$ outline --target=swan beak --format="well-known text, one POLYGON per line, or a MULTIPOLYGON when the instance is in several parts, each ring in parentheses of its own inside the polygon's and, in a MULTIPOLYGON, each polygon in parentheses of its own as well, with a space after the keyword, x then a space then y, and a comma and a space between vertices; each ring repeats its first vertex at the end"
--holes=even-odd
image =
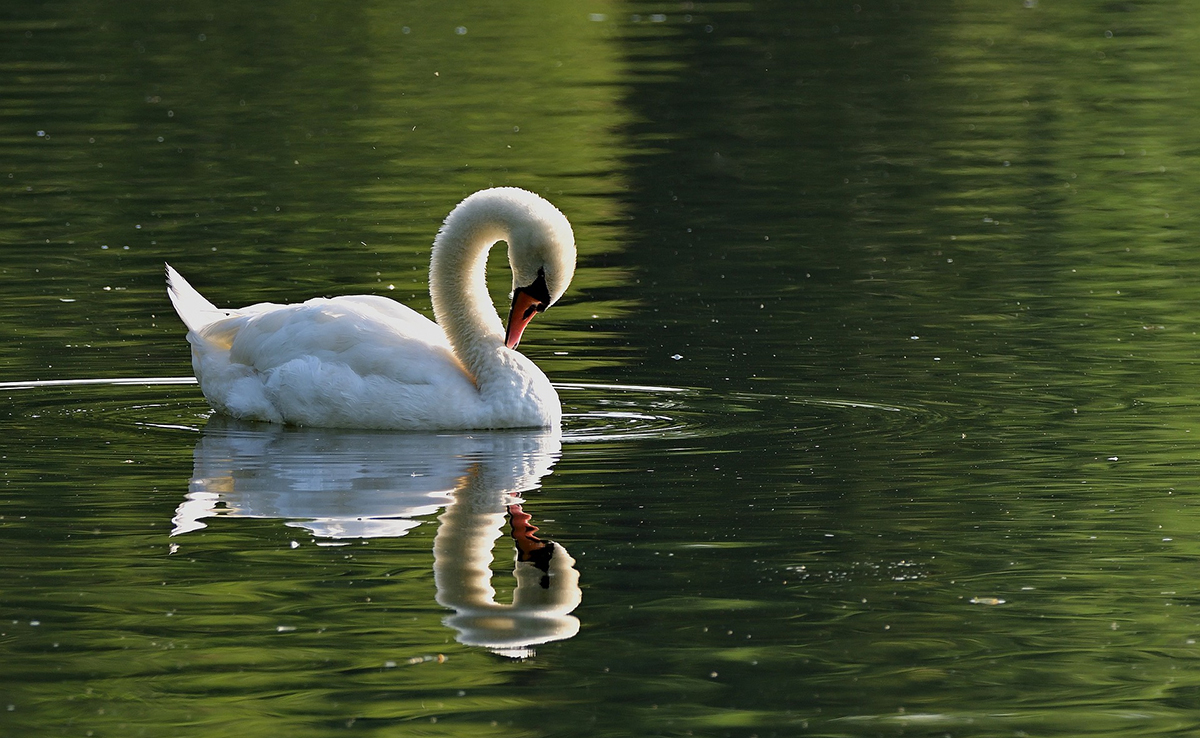
POLYGON ((525 328, 535 315, 543 310, 545 303, 528 293, 520 287, 514 293, 512 305, 507 325, 505 344, 508 349, 515 349, 525 328))

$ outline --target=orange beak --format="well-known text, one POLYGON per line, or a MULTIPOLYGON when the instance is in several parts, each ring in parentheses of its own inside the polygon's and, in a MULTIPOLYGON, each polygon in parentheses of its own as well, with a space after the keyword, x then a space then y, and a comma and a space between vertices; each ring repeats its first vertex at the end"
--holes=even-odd
POLYGON ((507 325, 505 344, 509 349, 514 349, 518 344, 525 328, 537 313, 544 309, 544 303, 521 289, 515 291, 507 325))

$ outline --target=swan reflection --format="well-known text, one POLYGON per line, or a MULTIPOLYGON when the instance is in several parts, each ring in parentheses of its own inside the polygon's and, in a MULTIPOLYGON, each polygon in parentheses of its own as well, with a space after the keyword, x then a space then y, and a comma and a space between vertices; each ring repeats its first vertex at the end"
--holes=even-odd
POLYGON ((515 656, 528 655, 530 646, 573 637, 580 627, 572 613, 582 599, 574 560, 560 544, 542 540, 522 505, 521 493, 538 488, 559 456, 562 441, 558 430, 477 432, 432 435, 287 428, 212 418, 194 449, 194 468, 188 494, 173 518, 172 536, 206 528, 205 520, 217 516, 282 519, 321 538, 347 539, 402 536, 442 508, 433 547, 436 602, 454 611, 444 620, 460 642, 515 656), (514 572, 517 583, 511 604, 498 603, 491 582, 492 551, 507 519, 517 551, 514 572))

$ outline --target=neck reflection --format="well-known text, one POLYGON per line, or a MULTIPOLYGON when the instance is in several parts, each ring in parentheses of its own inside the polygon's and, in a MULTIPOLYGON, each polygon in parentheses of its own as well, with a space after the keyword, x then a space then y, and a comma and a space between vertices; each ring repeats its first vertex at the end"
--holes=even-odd
POLYGON ((328 429, 302 429, 244 423, 213 417, 194 449, 194 469, 187 496, 173 516, 173 537, 206 528, 206 519, 219 516, 281 519, 320 538, 339 540, 403 536, 443 508, 433 546, 436 602, 454 611, 442 621, 455 630, 457 641, 511 656, 529 656, 532 646, 574 636, 580 625, 571 614, 582 598, 574 560, 560 544, 541 539, 523 505, 522 493, 537 489, 559 456, 562 441, 558 430, 512 431, 434 434, 363 432, 328 429), (517 582, 511 603, 498 603, 491 582, 493 549, 507 521, 516 550, 513 572, 517 582))

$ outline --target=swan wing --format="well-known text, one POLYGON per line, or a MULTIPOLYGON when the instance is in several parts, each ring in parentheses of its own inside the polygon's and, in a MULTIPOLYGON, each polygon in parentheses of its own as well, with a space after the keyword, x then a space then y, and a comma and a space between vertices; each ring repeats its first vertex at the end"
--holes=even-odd
POLYGON ((193 364, 205 396, 216 409, 239 418, 320 426, 409 429, 476 426, 488 420, 474 381, 454 355, 442 330, 421 314, 383 297, 352 296, 329 299, 316 299, 295 305, 255 304, 188 334, 193 347, 193 364))
POLYGON ((317 298, 300 304, 284 305, 261 303, 234 311, 231 315, 208 324, 194 333, 213 349, 228 352, 229 363, 248 366, 261 374, 298 360, 341 365, 361 377, 376 376, 404 384, 435 384, 444 379, 447 372, 465 375, 441 329, 423 315, 390 299, 374 296, 348 296, 329 299, 317 298))

